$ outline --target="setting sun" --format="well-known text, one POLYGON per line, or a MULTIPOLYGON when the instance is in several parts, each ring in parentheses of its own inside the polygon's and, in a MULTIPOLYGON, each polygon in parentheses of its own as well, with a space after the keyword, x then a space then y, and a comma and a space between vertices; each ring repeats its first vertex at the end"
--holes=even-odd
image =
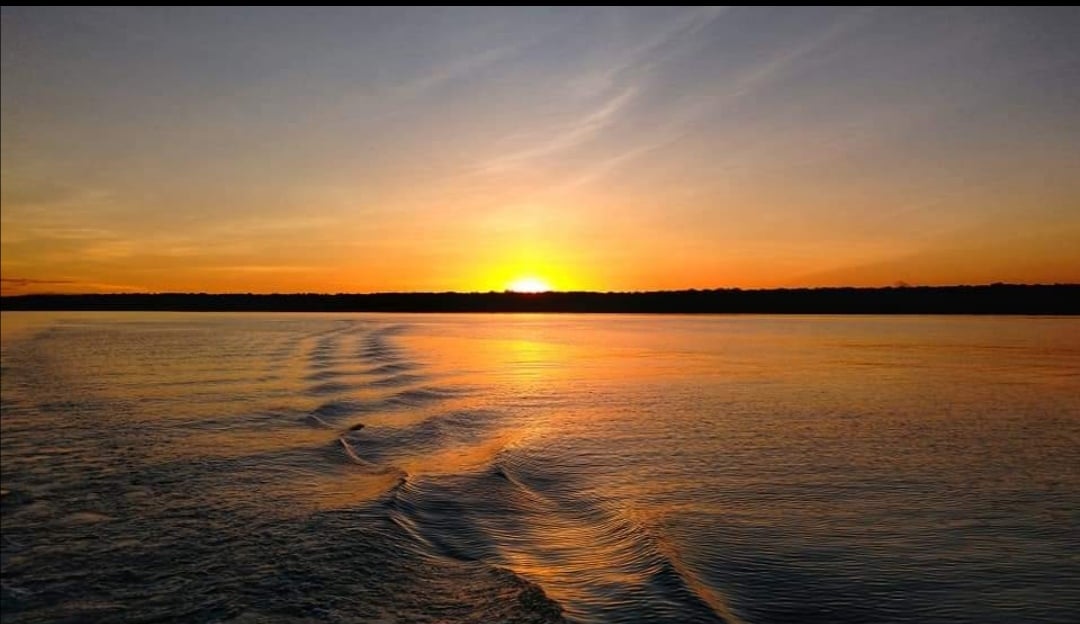
POLYGON ((545 280, 535 277, 522 277, 511 282, 508 287, 508 290, 521 293, 535 293, 546 292, 552 290, 550 284, 545 280))

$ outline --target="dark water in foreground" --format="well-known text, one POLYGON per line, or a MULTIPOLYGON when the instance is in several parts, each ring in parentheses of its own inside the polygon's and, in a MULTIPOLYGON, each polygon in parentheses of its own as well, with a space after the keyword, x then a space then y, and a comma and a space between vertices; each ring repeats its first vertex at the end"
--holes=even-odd
POLYGON ((1077 622, 1080 608, 1080 320, 970 317, 746 317, 298 315, 4 313, 2 321, 2 572, 4 621, 659 622, 1077 622))

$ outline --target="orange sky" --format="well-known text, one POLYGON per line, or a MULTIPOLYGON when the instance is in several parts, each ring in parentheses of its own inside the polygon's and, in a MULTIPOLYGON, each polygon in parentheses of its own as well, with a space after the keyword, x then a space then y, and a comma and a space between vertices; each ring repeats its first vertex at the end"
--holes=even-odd
POLYGON ((3 293, 135 291, 329 292, 500 290, 527 276, 561 289, 630 290, 684 288, 1080 281, 1080 47, 1077 9, 342 9, 31 9, 3 8, 0 266, 3 293))

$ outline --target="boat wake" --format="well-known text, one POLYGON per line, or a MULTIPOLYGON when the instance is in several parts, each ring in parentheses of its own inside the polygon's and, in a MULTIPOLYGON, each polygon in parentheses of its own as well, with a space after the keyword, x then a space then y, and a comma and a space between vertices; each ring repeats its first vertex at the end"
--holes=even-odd
MULTIPOLYGON (((592 494, 580 475, 551 464, 520 442, 529 425, 518 412, 493 403, 482 391, 434 375, 395 340, 411 331, 408 326, 348 321, 318 331, 243 344, 245 355, 265 363, 253 372, 245 360, 223 362, 203 356, 221 369, 199 370, 190 382, 151 377, 141 382, 163 407, 155 413, 146 401, 117 403, 88 388, 75 403, 54 404, 44 386, 4 395, 5 439, 52 439, 60 424, 89 431, 107 427, 115 433, 104 450, 100 436, 72 436, 44 462, 4 464, 20 480, 40 485, 4 497, 5 558, 18 547, 12 590, 5 585, 5 621, 43 621, 67 618, 109 620, 142 604, 141 617, 184 614, 190 619, 333 619, 337 613, 404 621, 607 622, 733 622, 720 597, 700 582, 656 533, 621 509, 619 503, 592 494), (55 601, 57 582, 85 588, 70 595, 105 595, 102 603, 55 601), (129 577, 140 569, 175 570, 175 574, 154 576, 134 592, 129 577), (61 553, 85 563, 74 577, 61 553), (80 502, 77 492, 102 492, 92 501, 80 502), (181 397, 189 398, 185 412, 172 411, 181 397), (69 544, 60 552, 49 544, 55 537, 69 544)), ((5 454, 43 459, 55 443, 37 448, 5 446, 5 454)), ((20 365, 4 361, 5 381, 18 377, 20 365)), ((73 340, 62 332, 44 333, 40 340, 73 340)), ((53 381, 79 388, 77 380, 58 378, 53 381)))

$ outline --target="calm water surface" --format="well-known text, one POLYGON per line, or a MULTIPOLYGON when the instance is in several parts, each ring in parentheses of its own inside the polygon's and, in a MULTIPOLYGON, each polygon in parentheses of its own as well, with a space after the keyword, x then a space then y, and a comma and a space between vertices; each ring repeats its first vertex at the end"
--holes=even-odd
POLYGON ((1080 607, 1080 319, 889 317, 469 315, 382 315, 5 313, 2 318, 2 577, 4 622, 175 621, 486 622, 1010 622, 1077 622, 1080 607))

